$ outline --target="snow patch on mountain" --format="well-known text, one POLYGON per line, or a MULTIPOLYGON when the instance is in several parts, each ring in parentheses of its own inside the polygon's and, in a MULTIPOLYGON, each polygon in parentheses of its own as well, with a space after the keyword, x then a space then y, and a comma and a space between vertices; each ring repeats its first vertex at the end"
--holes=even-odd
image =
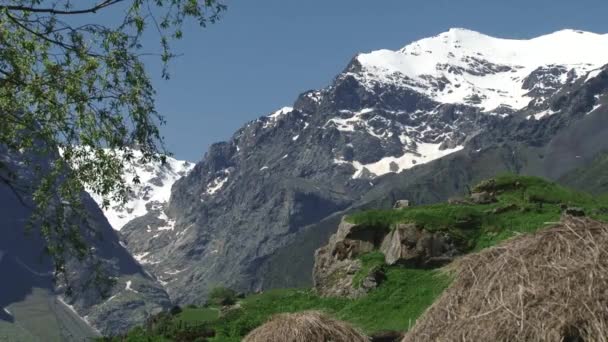
POLYGON ((532 115, 530 115, 526 118, 528 119, 532 119, 539 120, 546 117, 551 116, 559 112, 554 111, 551 109, 547 109, 532 115))
POLYGON ((352 112, 348 110, 341 110, 340 113, 344 116, 351 116, 347 118, 343 117, 334 117, 326 122, 325 127, 333 125, 340 131, 345 132, 353 132, 359 129, 362 129, 371 135, 381 139, 386 138, 391 136, 391 133, 385 130, 379 130, 377 125, 373 124, 378 121, 383 121, 385 124, 380 126, 387 126, 391 124, 396 124, 381 116, 374 116, 370 118, 365 118, 366 114, 374 112, 375 108, 365 108, 357 112, 352 112))
POLYGON ((599 68, 594 70, 593 70, 588 73, 586 78, 585 81, 586 82, 598 76, 604 69, 603 68, 599 68))
POLYGON ((452 29, 437 36, 416 41, 397 51, 380 50, 358 55, 356 59, 363 69, 347 72, 371 90, 378 83, 410 88, 443 103, 466 103, 490 110, 505 104, 517 110, 525 107, 533 97, 528 95, 530 89, 525 89, 524 84, 527 77, 540 67, 560 67, 564 72, 556 76, 563 85, 569 77, 580 77, 608 62, 608 34, 602 35, 588 32, 565 30, 527 40, 501 39, 464 29, 452 29))
POLYGON ((207 185, 207 189, 205 190, 205 194, 208 195, 213 195, 223 188, 223 186, 227 183, 230 173, 231 172, 227 170, 223 170, 222 175, 218 176, 207 185))
POLYGON ((275 120, 283 115, 284 115, 294 110, 293 109, 292 107, 284 107, 280 109, 269 115, 268 117, 275 120))
POLYGON ((352 177, 353 179, 362 178, 372 178, 389 173, 398 173, 404 170, 414 167, 415 165, 424 164, 460 150, 464 147, 460 146, 448 149, 440 149, 441 144, 422 143, 418 143, 415 151, 407 151, 402 155, 398 157, 391 156, 383 158, 373 163, 363 164, 357 161, 348 161, 341 159, 334 159, 335 164, 348 164, 353 166, 356 170, 352 177))
POLYGON ((596 104, 586 115, 590 114, 594 112, 601 107, 602 107, 602 104, 596 104))
POLYGON ((132 288, 132 281, 130 280, 128 281, 126 281, 125 290, 127 291, 131 291, 135 293, 139 293, 139 292, 132 288))
POLYGON ((175 224, 175 220, 172 219, 167 216, 164 212, 165 211, 161 211, 158 218, 166 223, 164 224, 166 225, 157 228, 157 230, 161 231, 172 230, 170 231, 174 230, 175 224))
POLYGON ((266 128, 273 127, 280 118, 285 115, 293 111, 293 107, 284 107, 272 113, 265 118, 267 121, 265 122, 263 127, 266 128))
POLYGON ((145 253, 136 254, 133 256, 135 260, 136 260, 141 264, 145 263, 145 258, 151 253, 147 252, 143 252, 145 253))
MULTIPOLYGON (((125 224, 138 217, 146 215, 150 209, 157 209, 168 202, 171 194, 171 187, 178 179, 188 174, 195 164, 186 161, 178 160, 170 157, 166 157, 166 163, 151 163, 143 164, 136 162, 125 168, 125 173, 122 177, 132 190, 127 201, 123 206, 119 203, 112 203, 105 209, 102 207, 103 199, 94 193, 90 193, 92 197, 102 209, 111 226, 116 230, 120 230, 125 224), (135 175, 139 177, 139 183, 134 182, 135 175)), ((135 161, 140 157, 140 153, 135 151, 135 161)))

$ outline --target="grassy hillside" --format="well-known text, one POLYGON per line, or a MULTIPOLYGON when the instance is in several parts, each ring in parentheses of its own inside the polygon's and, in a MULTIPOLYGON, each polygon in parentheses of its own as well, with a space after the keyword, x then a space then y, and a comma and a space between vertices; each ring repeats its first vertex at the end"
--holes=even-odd
POLYGON ((605 171, 608 169, 608 152, 606 152, 601 154, 589 165, 585 167, 577 169, 560 178, 559 183, 578 189, 586 191, 593 194, 604 194, 608 193, 608 172, 605 171))
POLYGON ((467 246, 469 250, 477 250, 491 246, 516 234, 531 232, 551 223, 559 220, 564 207, 579 207, 585 210, 586 214, 594 218, 608 220, 608 202, 605 198, 595 197, 589 194, 572 190, 536 177, 504 175, 491 180, 483 182, 474 187, 472 191, 482 191, 495 192, 497 202, 489 204, 452 204, 444 203, 410 208, 406 210, 373 210, 357 213, 347 219, 354 223, 375 226, 382 228, 392 228, 397 223, 413 222, 430 231, 446 231, 467 246))
MULTIPOLYGON (((219 316, 215 308, 187 308, 177 315, 166 315, 155 324, 135 330, 122 340, 129 341, 161 341, 178 340, 189 341, 205 332, 214 331, 216 335, 208 341, 238 341, 250 331, 263 323, 273 314, 314 309, 325 311, 340 319, 348 321, 369 334, 384 330, 406 331, 424 311, 450 283, 450 278, 439 270, 427 269, 412 269, 399 266, 385 266, 381 252, 374 252, 361 257, 365 268, 385 267, 387 280, 365 297, 354 300, 338 298, 321 298, 309 289, 282 289, 249 296, 240 301, 235 308, 219 316), (190 336, 186 331, 194 331, 190 336)), ((393 210, 374 210, 357 213, 347 218, 352 222, 387 229, 393 228, 395 224, 413 222, 431 231, 439 230, 448 232, 464 246, 467 251, 476 251, 493 245, 514 235, 536 231, 559 219, 565 207, 580 207, 590 216, 608 222, 608 200, 571 190, 538 178, 504 175, 478 185, 473 190, 495 193, 497 201, 489 204, 472 204, 461 201, 393 210)))
POLYGON ((384 330, 406 330, 449 284, 449 279, 438 271, 407 269, 391 266, 387 271, 387 281, 379 288, 362 299, 354 300, 338 298, 320 298, 310 289, 281 289, 248 296, 239 303, 240 308, 231 310, 218 319, 216 315, 210 314, 216 308, 185 308, 179 315, 167 316, 163 322, 150 329, 136 329, 123 339, 117 338, 112 341, 165 341, 178 340, 189 327, 199 327, 193 330, 202 332, 209 328, 215 331, 216 336, 208 341, 241 341, 242 337, 276 313, 293 312, 315 309, 327 312, 340 319, 349 321, 368 333, 384 330))

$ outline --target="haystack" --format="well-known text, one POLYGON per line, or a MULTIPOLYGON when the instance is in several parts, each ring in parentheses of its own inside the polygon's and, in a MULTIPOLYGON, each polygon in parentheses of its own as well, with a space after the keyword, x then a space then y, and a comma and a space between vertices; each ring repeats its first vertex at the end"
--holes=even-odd
POLYGON ((308 311, 299 313, 280 314, 273 316, 268 322, 254 330, 245 337, 244 342, 368 342, 370 339, 347 323, 336 320, 325 314, 317 311, 308 311))
POLYGON ((533 234, 516 237, 498 246, 463 258, 453 265, 455 279, 451 286, 423 316, 405 337, 402 342, 419 341, 537 341, 582 342, 608 341, 608 225, 590 219, 567 217, 560 224, 533 234))

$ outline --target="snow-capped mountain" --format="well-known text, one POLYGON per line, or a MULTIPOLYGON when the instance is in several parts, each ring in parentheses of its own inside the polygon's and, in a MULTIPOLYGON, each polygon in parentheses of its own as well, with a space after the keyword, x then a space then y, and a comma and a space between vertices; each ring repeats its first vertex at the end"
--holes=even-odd
POLYGON ((599 72, 599 68, 606 64, 608 53, 608 34, 604 35, 574 30, 564 30, 529 40, 500 39, 469 30, 456 28, 436 36, 412 43, 397 51, 381 50, 359 55, 355 59, 360 65, 360 70, 346 72, 352 75, 368 88, 372 89, 377 84, 411 88, 441 103, 466 103, 489 110, 502 106, 520 109, 528 105, 530 101, 539 99, 567 83, 592 71, 599 72))
MULTIPOLYGON (((471 120, 490 120, 479 115, 506 117, 526 107, 533 112, 527 117, 536 119, 556 113, 547 106, 546 100, 563 87, 583 78, 587 80, 594 78, 608 61, 608 36, 573 30, 564 30, 529 40, 500 39, 465 29, 452 29, 437 36, 414 42, 397 51, 381 50, 358 55, 338 78, 336 87, 355 81, 368 93, 377 94, 390 87, 392 92, 406 94, 414 92, 408 102, 410 106, 418 102, 420 96, 431 103, 418 104, 414 111, 408 108, 404 111, 389 110, 387 115, 378 114, 378 103, 373 107, 355 111, 340 109, 340 116, 330 119, 327 124, 334 124, 339 131, 352 131, 357 128, 366 130, 370 134, 385 140, 398 136, 403 145, 402 154, 391 156, 366 164, 357 159, 353 161, 335 160, 340 164, 348 163, 357 170, 352 177, 375 176, 410 168, 417 164, 429 162, 461 149, 466 138, 471 132, 471 120), (446 121, 446 108, 453 112, 446 121)), ((391 104, 381 100, 384 106, 391 104)))
MULTIPOLYGON (((125 224, 138 217, 144 216, 151 210, 156 210, 166 205, 170 197, 171 189, 174 182, 188 173, 195 165, 187 161, 177 160, 171 157, 166 157, 166 163, 162 164, 160 162, 143 164, 139 162, 135 162, 131 165, 125 167, 125 173, 123 178, 132 191, 129 196, 128 201, 124 204, 116 203, 112 203, 106 208, 102 209, 109 222, 115 230, 121 230, 125 224), (139 179, 138 184, 133 181, 136 175, 139 179)), ((103 202, 101 197, 93 193, 90 194, 101 208, 103 202)), ((134 151, 136 161, 139 156, 140 152, 134 151)))
POLYGON ((337 227, 330 221, 334 214, 362 207, 383 206, 399 197, 422 203, 444 200, 462 191, 476 179, 490 177, 499 171, 512 170, 556 178, 590 158, 602 148, 608 148, 608 123, 601 122, 605 116, 608 86, 608 36, 569 30, 523 41, 494 38, 464 29, 454 29, 437 36, 415 42, 398 51, 381 50, 356 56, 328 87, 302 93, 293 104, 248 123, 236 132, 229 141, 215 144, 189 174, 175 182, 166 210, 147 214, 131 221, 121 231, 130 249, 163 284, 173 299, 180 303, 201 302, 208 289, 219 284, 244 291, 276 286, 301 286, 310 281, 313 253, 337 227))

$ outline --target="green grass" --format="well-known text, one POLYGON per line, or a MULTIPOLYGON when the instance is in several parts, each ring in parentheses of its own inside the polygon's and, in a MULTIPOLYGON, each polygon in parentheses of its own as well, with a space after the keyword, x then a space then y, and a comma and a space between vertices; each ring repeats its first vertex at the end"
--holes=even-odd
POLYGON ((460 223, 463 228, 465 223, 477 220, 482 214, 482 209, 475 206, 453 206, 445 204, 432 205, 395 210, 371 210, 354 214, 348 217, 348 221, 353 223, 378 227, 390 226, 392 228, 397 223, 415 222, 429 230, 442 230, 460 223))
POLYGON ((558 221, 562 213, 561 205, 581 207, 593 218, 608 220, 608 196, 594 197, 588 194, 574 191, 536 177, 529 177, 510 175, 503 175, 495 178, 492 182, 486 181, 475 187, 474 191, 496 192, 498 202, 484 205, 462 204, 449 204, 445 203, 394 210, 372 210, 356 213, 347 218, 349 222, 385 229, 392 229, 399 223, 414 223, 429 231, 447 231, 468 252, 492 246, 516 234, 532 232, 544 227, 550 222, 558 221), (513 209, 494 214, 492 210, 513 206, 513 209))
MULTIPOLYGON (((449 284, 449 277, 435 270, 424 270, 395 267, 386 267, 387 280, 380 287, 372 291, 365 297, 358 299, 330 298, 320 298, 310 289, 280 289, 249 296, 239 303, 241 307, 230 312, 218 319, 208 320, 212 317, 209 309, 185 309, 170 322, 171 328, 164 330, 175 330, 176 325, 185 326, 183 322, 188 321, 192 327, 199 324, 215 329, 217 335, 209 341, 222 342, 239 342, 246 334, 269 319, 273 314, 311 310, 322 310, 340 319, 348 321, 369 333, 385 330, 407 330, 422 313, 449 284)), ((170 341, 157 331, 149 331, 139 328, 134 330, 126 337, 125 341, 135 342, 140 341, 170 341)))
POLYGON ((262 324, 274 314, 310 310, 321 310, 327 312, 340 319, 348 321, 369 333, 385 330, 407 330, 410 326, 448 285, 449 281, 448 277, 436 270, 427 270, 409 269, 398 267, 388 267, 386 271, 387 279, 381 286, 360 299, 322 298, 316 295, 310 290, 301 290, 289 289, 275 290, 248 297, 241 303, 242 308, 225 317, 212 326, 216 328, 218 335, 213 341, 240 341, 249 331, 262 324))
MULTIPOLYGON (((309 289, 282 289, 249 296, 239 302, 240 307, 218 318, 218 311, 212 308, 188 308, 167 322, 170 326, 169 331, 179 330, 186 326, 203 325, 216 331, 216 337, 211 341, 234 342, 239 341, 250 331, 264 323, 274 314, 310 310, 322 310, 340 319, 348 321, 368 333, 384 330, 406 331, 414 322, 434 301, 450 283, 449 277, 437 270, 414 269, 385 265, 382 253, 376 251, 359 257, 364 267, 354 276, 354 286, 359 286, 364 277, 374 268, 382 266, 387 278, 383 283, 364 297, 357 299, 333 298, 321 298, 309 289)), ((533 232, 559 220, 563 205, 581 207, 589 216, 608 222, 608 196, 596 197, 571 190, 538 178, 504 175, 482 183, 473 190, 495 192, 498 202, 484 205, 460 204, 439 204, 392 210, 370 210, 354 214, 348 217, 349 222, 381 229, 393 229, 398 223, 413 223, 427 230, 448 232, 465 251, 471 252, 492 246, 514 235, 533 232)), ((128 341, 165 341, 157 331, 146 331, 137 328, 129 336, 128 341)))
POLYGON ((184 308, 182 312, 176 316, 176 320, 184 321, 182 322, 186 323, 201 323, 213 321, 219 318, 220 311, 216 308, 184 308))
POLYGON ((376 251, 360 256, 359 258, 362 262, 362 267, 355 275, 353 279, 353 283, 357 288, 360 287, 361 283, 366 276, 371 273, 372 270, 383 267, 385 263, 385 257, 383 253, 376 251))

